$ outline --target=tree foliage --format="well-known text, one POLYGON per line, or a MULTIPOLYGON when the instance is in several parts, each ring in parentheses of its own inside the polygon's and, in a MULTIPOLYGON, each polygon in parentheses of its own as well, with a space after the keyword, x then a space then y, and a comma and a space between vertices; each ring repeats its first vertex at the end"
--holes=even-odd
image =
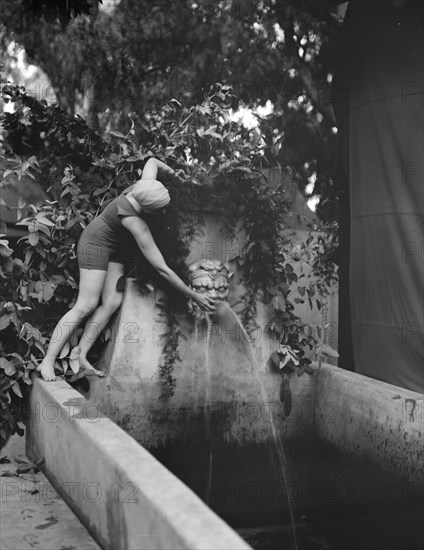
POLYGON ((97 8, 97 4, 103 0, 68 0, 64 3, 63 0, 21 0, 21 12, 39 19, 43 17, 46 22, 53 22, 57 20, 64 26, 72 19, 82 14, 90 14, 90 11, 97 8))
MULTIPOLYGON (((5 45, 12 39, 23 46, 29 61, 42 68, 48 76, 60 107, 70 114, 80 113, 94 129, 105 128, 127 132, 134 120, 137 131, 144 116, 155 106, 162 105, 174 98, 186 106, 200 104, 211 85, 218 81, 233 88, 233 110, 244 104, 252 109, 271 101, 273 110, 261 123, 259 129, 247 132, 252 140, 258 139, 258 133, 265 142, 264 153, 270 163, 293 167, 299 187, 303 191, 313 173, 317 174, 314 193, 321 196, 320 214, 329 220, 335 219, 337 206, 337 187, 340 176, 335 149, 336 138, 330 86, 331 75, 334 69, 335 39, 340 27, 334 20, 321 21, 292 7, 289 2, 270 0, 259 2, 239 0, 194 2, 190 0, 121 0, 113 10, 102 10, 72 20, 63 31, 58 24, 41 20, 35 23, 31 18, 22 14, 19 0, 14 0, 5 6, 6 15, 1 39, 5 45)), ((39 90, 40 98, 53 98, 52 89, 39 90)))

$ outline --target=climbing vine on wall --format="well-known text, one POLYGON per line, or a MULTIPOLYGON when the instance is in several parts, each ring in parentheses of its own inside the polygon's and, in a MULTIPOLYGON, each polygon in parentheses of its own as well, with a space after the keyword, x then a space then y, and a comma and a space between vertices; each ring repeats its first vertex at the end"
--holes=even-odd
MULTIPOLYGON (((115 197, 139 178, 146 160, 153 155, 178 171, 178 176, 163 177, 172 199, 166 218, 149 221, 153 234, 169 265, 187 281, 186 261, 190 243, 199 231, 198 209, 205 204, 221 209, 227 219, 243 219, 247 239, 245 247, 236 260, 244 266, 247 289, 242 317, 247 328, 253 322, 257 292, 276 312, 276 321, 270 328, 281 340, 281 349, 277 352, 280 362, 303 368, 307 366, 303 351, 306 344, 313 346, 317 339, 305 330, 305 326, 295 314, 290 295, 293 286, 299 283, 292 267, 293 258, 287 252, 291 239, 281 231, 284 227, 283 215, 289 213, 290 205, 284 195, 284 182, 270 188, 263 174, 265 165, 261 140, 250 134, 229 116, 233 99, 230 88, 214 85, 202 104, 188 108, 173 100, 146 116, 136 134, 134 126, 126 136, 118 132, 100 133, 90 129, 81 117, 69 118, 55 106, 49 106, 29 97, 22 87, 7 84, 2 87, 3 100, 14 104, 14 112, 5 114, 3 121, 5 138, 2 144, 1 187, 20 189, 25 181, 36 181, 41 185, 46 198, 31 205, 22 195, 17 205, 18 224, 25 232, 20 240, 12 243, 5 235, 7 229, 3 224, 0 248, 2 291, 0 306, 0 329, 2 336, 0 367, 1 442, 18 429, 25 417, 19 406, 32 382, 31 375, 42 358, 55 323, 75 302, 78 287, 77 280, 76 244, 83 228, 115 197)), ((164 346, 161 376, 165 397, 171 396, 175 385, 173 369, 178 360, 178 313, 186 307, 186 299, 168 287, 169 334, 164 346)), ((312 307, 320 306, 320 299, 335 274, 335 266, 323 242, 318 246, 313 261, 322 282, 304 288, 298 285, 312 307)), ((140 288, 146 289, 152 283, 165 289, 165 283, 129 245, 128 257, 134 261, 127 261, 126 274, 137 277, 140 288)), ((69 353, 81 333, 81 328, 58 357, 57 373, 71 379, 78 370, 78 364, 69 353)), ((306 245, 305 253, 312 254, 312 242, 306 245)))

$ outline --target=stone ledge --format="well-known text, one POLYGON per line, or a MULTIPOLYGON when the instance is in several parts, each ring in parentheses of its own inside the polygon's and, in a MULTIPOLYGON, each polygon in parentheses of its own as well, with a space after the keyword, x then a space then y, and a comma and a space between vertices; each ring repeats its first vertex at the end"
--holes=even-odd
POLYGON ((314 391, 315 428, 319 436, 341 450, 371 460, 400 479, 416 484, 424 483, 424 395, 352 372, 328 365, 324 365, 316 379, 314 391))
POLYGON ((166 549, 209 550, 232 549, 247 550, 251 547, 246 543, 175 476, 165 468, 147 451, 109 419, 98 414, 98 409, 64 381, 50 382, 35 379, 30 400, 30 417, 27 435, 27 454, 32 460, 45 459, 43 469, 49 480, 98 542, 104 549, 117 550, 166 549))

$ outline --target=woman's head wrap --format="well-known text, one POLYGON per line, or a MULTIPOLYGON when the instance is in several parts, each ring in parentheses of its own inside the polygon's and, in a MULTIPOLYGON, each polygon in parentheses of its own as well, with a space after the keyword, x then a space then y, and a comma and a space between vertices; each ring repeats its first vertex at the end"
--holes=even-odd
POLYGON ((150 213, 158 209, 163 208, 169 204, 170 200, 170 196, 163 184, 156 180, 146 179, 141 179, 136 182, 131 194, 145 212, 150 213))

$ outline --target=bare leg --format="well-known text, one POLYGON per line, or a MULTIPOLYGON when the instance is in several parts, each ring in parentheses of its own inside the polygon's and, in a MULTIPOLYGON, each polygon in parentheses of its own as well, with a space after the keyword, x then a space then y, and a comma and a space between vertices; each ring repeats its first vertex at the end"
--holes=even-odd
POLYGON ((87 322, 79 344, 80 353, 79 358, 80 367, 88 371, 84 375, 96 374, 101 376, 105 373, 94 368, 87 359, 87 355, 89 351, 98 337, 104 329, 111 317, 120 306, 122 302, 122 292, 116 291, 116 285, 118 280, 123 274, 123 265, 116 262, 109 262, 108 269, 103 289, 101 305, 95 310, 93 314, 87 322))
POLYGON ((46 355, 37 369, 45 380, 55 380, 54 368, 55 360, 72 333, 81 323, 95 308, 98 304, 106 276, 106 271, 96 270, 80 269, 80 275, 79 292, 77 300, 73 308, 64 315, 56 326, 51 338, 46 355))

